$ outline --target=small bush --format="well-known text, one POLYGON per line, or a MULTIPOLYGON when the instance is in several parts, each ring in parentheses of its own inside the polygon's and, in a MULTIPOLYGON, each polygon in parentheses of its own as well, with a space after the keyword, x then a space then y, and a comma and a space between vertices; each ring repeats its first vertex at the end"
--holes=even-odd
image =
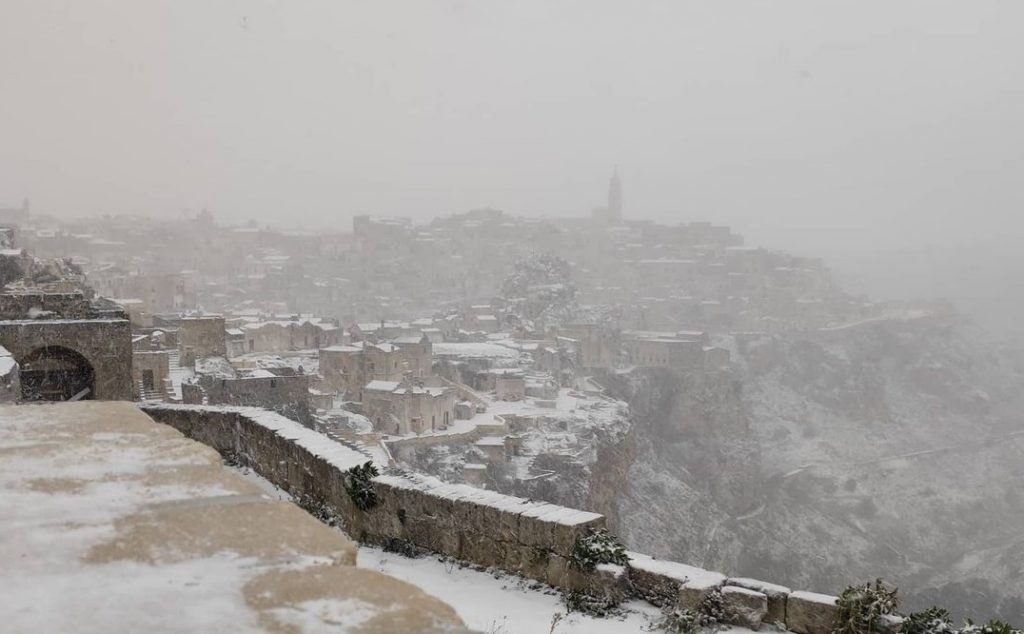
POLYGON ((353 467, 346 472, 345 488, 356 507, 363 511, 368 511, 377 505, 378 499, 372 484, 372 479, 379 475, 379 470, 369 461, 364 464, 353 467))
POLYGON ((895 589, 889 590, 879 578, 873 585, 869 583, 859 586, 851 586, 845 589, 839 597, 837 603, 837 614, 832 634, 876 634, 878 620, 881 616, 894 614, 898 606, 898 602, 895 589))
POLYGON ((899 634, 952 634, 958 629, 954 627, 948 611, 942 608, 933 607, 923 611, 909 614, 900 626, 899 634))
POLYGON ((591 571, 599 564, 606 564, 626 565, 629 559, 624 548, 613 535, 603 528, 589 531, 587 535, 579 538, 574 545, 569 557, 569 562, 572 567, 582 571, 591 571))
POLYGON ((604 618, 619 614, 618 604, 612 597, 595 595, 584 591, 570 590, 563 593, 563 599, 568 612, 579 612, 595 618, 604 618))
POLYGON ((694 634, 701 627, 700 622, 700 616, 698 612, 688 609, 672 609, 664 612, 662 618, 654 627, 659 631, 667 632, 671 634, 694 634))
POLYGON ((225 466, 232 467, 242 467, 242 462, 241 457, 239 453, 231 450, 226 450, 222 455, 222 461, 225 466))
POLYGON ((662 620, 655 624, 655 629, 673 634, 695 634, 700 631, 715 630, 723 618, 722 596, 719 592, 714 591, 704 598, 696 610, 690 609, 669 609, 663 612, 662 620))
POLYGON ((1024 634, 1024 630, 1019 629, 999 620, 991 620, 983 625, 975 625, 969 619, 960 631, 960 634, 1024 634))
POLYGON ((421 552, 419 548, 411 541, 407 539, 397 538, 387 538, 382 545, 382 549, 386 552, 395 553, 410 558, 416 558, 420 556, 421 552))
POLYGON ((313 497, 307 494, 303 494, 295 499, 296 504, 301 508, 320 521, 332 527, 340 525, 340 520, 331 508, 327 504, 324 500, 313 497))

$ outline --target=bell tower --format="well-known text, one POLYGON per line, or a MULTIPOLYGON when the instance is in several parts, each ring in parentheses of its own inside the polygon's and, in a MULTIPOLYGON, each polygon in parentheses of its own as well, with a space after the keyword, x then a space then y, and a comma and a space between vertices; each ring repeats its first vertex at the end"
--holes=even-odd
POLYGON ((620 178, 617 165, 613 171, 609 184, 608 203, 609 219, 614 223, 619 223, 622 219, 622 190, 620 178))

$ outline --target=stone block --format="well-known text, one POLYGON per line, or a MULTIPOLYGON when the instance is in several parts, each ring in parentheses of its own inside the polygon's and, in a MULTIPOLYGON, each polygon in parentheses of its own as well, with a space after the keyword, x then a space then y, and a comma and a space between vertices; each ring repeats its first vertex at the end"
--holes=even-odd
POLYGON ((553 525, 549 523, 541 521, 536 518, 523 515, 519 520, 519 540, 525 545, 541 548, 551 549, 553 542, 553 525))
POLYGON ((723 610, 726 622, 755 630, 759 630, 768 613, 768 597, 764 593, 737 586, 726 585, 721 589, 723 610))
POLYGON ((679 607, 687 609, 698 610, 703 600, 712 592, 721 589, 724 583, 724 579, 710 578, 695 578, 687 581, 680 586, 678 603, 679 607))
POLYGON ((877 632, 880 634, 897 634, 905 618, 895 615, 882 615, 879 619, 876 625, 877 632))
POLYGON ((790 594, 787 601, 786 616, 785 624, 787 629, 798 634, 831 634, 837 611, 836 601, 838 597, 808 592, 798 591, 790 594))
POLYGON ((566 578, 569 574, 571 569, 567 559, 552 553, 548 555, 545 577, 545 581, 550 585, 556 587, 563 587, 566 582, 566 578))
POLYGON ((628 573, 632 585, 639 596, 653 605, 660 607, 675 605, 679 599, 681 583, 674 578, 659 574, 630 567, 628 573))
POLYGON ((788 587, 748 578, 731 578, 727 581, 727 585, 740 587, 763 593, 767 596, 768 612, 764 622, 771 624, 784 624, 786 616, 786 605, 788 597, 792 590, 788 587))

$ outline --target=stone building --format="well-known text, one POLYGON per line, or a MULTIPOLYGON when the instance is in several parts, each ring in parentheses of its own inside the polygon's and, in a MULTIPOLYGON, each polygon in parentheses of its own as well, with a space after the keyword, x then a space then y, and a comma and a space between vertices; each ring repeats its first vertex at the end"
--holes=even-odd
MULTIPOLYGON (((353 344, 327 347, 319 350, 319 363, 320 373, 324 378, 324 383, 332 389, 337 390, 350 400, 363 400, 363 388, 372 381, 400 381, 409 367, 402 349, 396 345, 389 343, 376 344, 362 341, 353 344)), ((418 359, 422 351, 420 347, 414 346, 411 350, 413 359, 418 359)))
POLYGON ((504 401, 518 401, 523 400, 526 396, 526 379, 522 372, 500 374, 495 377, 495 385, 496 399, 504 401))
POLYGON ((675 333, 661 333, 633 331, 624 333, 623 345, 630 363, 637 366, 666 367, 682 370, 701 371, 722 371, 728 369, 730 361, 729 351, 723 348, 706 345, 709 339, 706 333, 699 331, 682 331, 675 333))
POLYGON ((118 267, 110 267, 90 272, 89 281, 99 294, 107 297, 130 298, 138 299, 142 304, 142 310, 151 314, 176 312, 195 308, 197 301, 197 288, 195 272, 189 272, 143 275, 118 267))
POLYGON ((392 342, 398 349, 404 361, 407 370, 415 378, 424 378, 431 375, 433 359, 433 343, 425 333, 419 336, 414 335, 396 338, 392 342))
POLYGON ((165 400, 172 393, 169 366, 169 352, 165 350, 134 350, 132 354, 132 392, 134 400, 165 400))
POLYGON ((315 349, 337 345, 342 341, 342 329, 331 322, 309 316, 297 316, 290 319, 275 319, 244 324, 241 328, 244 334, 243 352, 247 353, 258 352, 282 352, 315 349))
POLYGON ((311 423, 310 396, 310 376, 296 373, 289 368, 260 368, 249 370, 235 370, 225 363, 221 363, 222 371, 206 374, 200 373, 189 382, 182 385, 182 400, 187 404, 229 405, 261 407, 272 410, 291 419, 307 425, 311 423))
POLYGON ((652 337, 627 340, 624 344, 631 364, 638 366, 669 367, 679 369, 702 370, 704 366, 704 348, 701 342, 669 337, 652 337))
POLYGON ((0 344, 19 365, 21 399, 26 401, 79 399, 128 400, 132 398, 132 344, 130 324, 124 311, 108 303, 88 299, 82 291, 54 293, 39 290, 25 289, 0 293, 0 344))
POLYGON ((226 356, 226 335, 224 318, 217 316, 207 316, 205 317, 187 317, 180 320, 178 334, 178 342, 180 363, 184 367, 191 367, 197 359, 216 356, 221 357, 226 356))
POLYGON ((619 334, 614 330, 600 324, 570 324, 559 328, 558 333, 560 337, 575 340, 579 368, 612 368, 619 356, 620 350, 619 334))
POLYGON ((451 388, 425 386, 409 378, 399 382, 375 380, 363 387, 363 407, 366 415, 373 423, 376 430, 384 433, 398 435, 416 434, 445 429, 455 418, 456 393, 451 388))

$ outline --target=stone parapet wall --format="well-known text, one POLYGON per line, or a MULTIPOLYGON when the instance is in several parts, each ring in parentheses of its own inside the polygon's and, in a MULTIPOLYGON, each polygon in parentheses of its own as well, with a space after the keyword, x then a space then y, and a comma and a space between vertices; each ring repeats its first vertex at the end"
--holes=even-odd
MULTIPOLYGON (((430 476, 398 473, 380 475, 372 480, 379 504, 365 513, 354 506, 345 489, 346 470, 367 461, 367 456, 279 415, 258 408, 144 404, 139 407, 153 418, 221 452, 228 460, 247 467, 294 496, 301 505, 339 518, 348 533, 361 541, 381 545, 409 544, 474 564, 497 568, 568 590, 579 590, 620 600, 639 597, 661 607, 694 609, 712 592, 721 593, 726 622, 755 629, 777 623, 798 634, 830 634, 836 611, 836 596, 794 591, 782 586, 747 578, 729 578, 724 574, 630 552, 628 566, 600 565, 592 572, 580 572, 568 566, 568 558, 578 538, 605 525, 605 518, 598 514, 505 495, 465 485, 448 484, 430 476)), ((886 624, 893 632, 898 619, 886 619, 886 624)))
POLYGON ((63 293, 36 291, 25 291, 23 292, 8 292, 0 295, 0 319, 33 319, 40 315, 61 319, 85 319, 95 317, 95 312, 89 299, 81 292, 73 292, 63 293))
POLYGON ((367 462, 367 456, 274 413, 255 408, 146 404, 139 406, 154 419, 178 429, 187 436, 214 448, 231 461, 250 468, 304 503, 308 502, 339 517, 350 534, 368 543, 383 544, 398 540, 480 565, 495 567, 561 587, 572 582, 567 559, 577 539, 589 529, 604 527, 604 517, 597 514, 490 492, 465 485, 450 485, 434 478, 417 474, 381 475, 373 480, 380 504, 366 512, 356 509, 344 487, 346 469, 367 462))

